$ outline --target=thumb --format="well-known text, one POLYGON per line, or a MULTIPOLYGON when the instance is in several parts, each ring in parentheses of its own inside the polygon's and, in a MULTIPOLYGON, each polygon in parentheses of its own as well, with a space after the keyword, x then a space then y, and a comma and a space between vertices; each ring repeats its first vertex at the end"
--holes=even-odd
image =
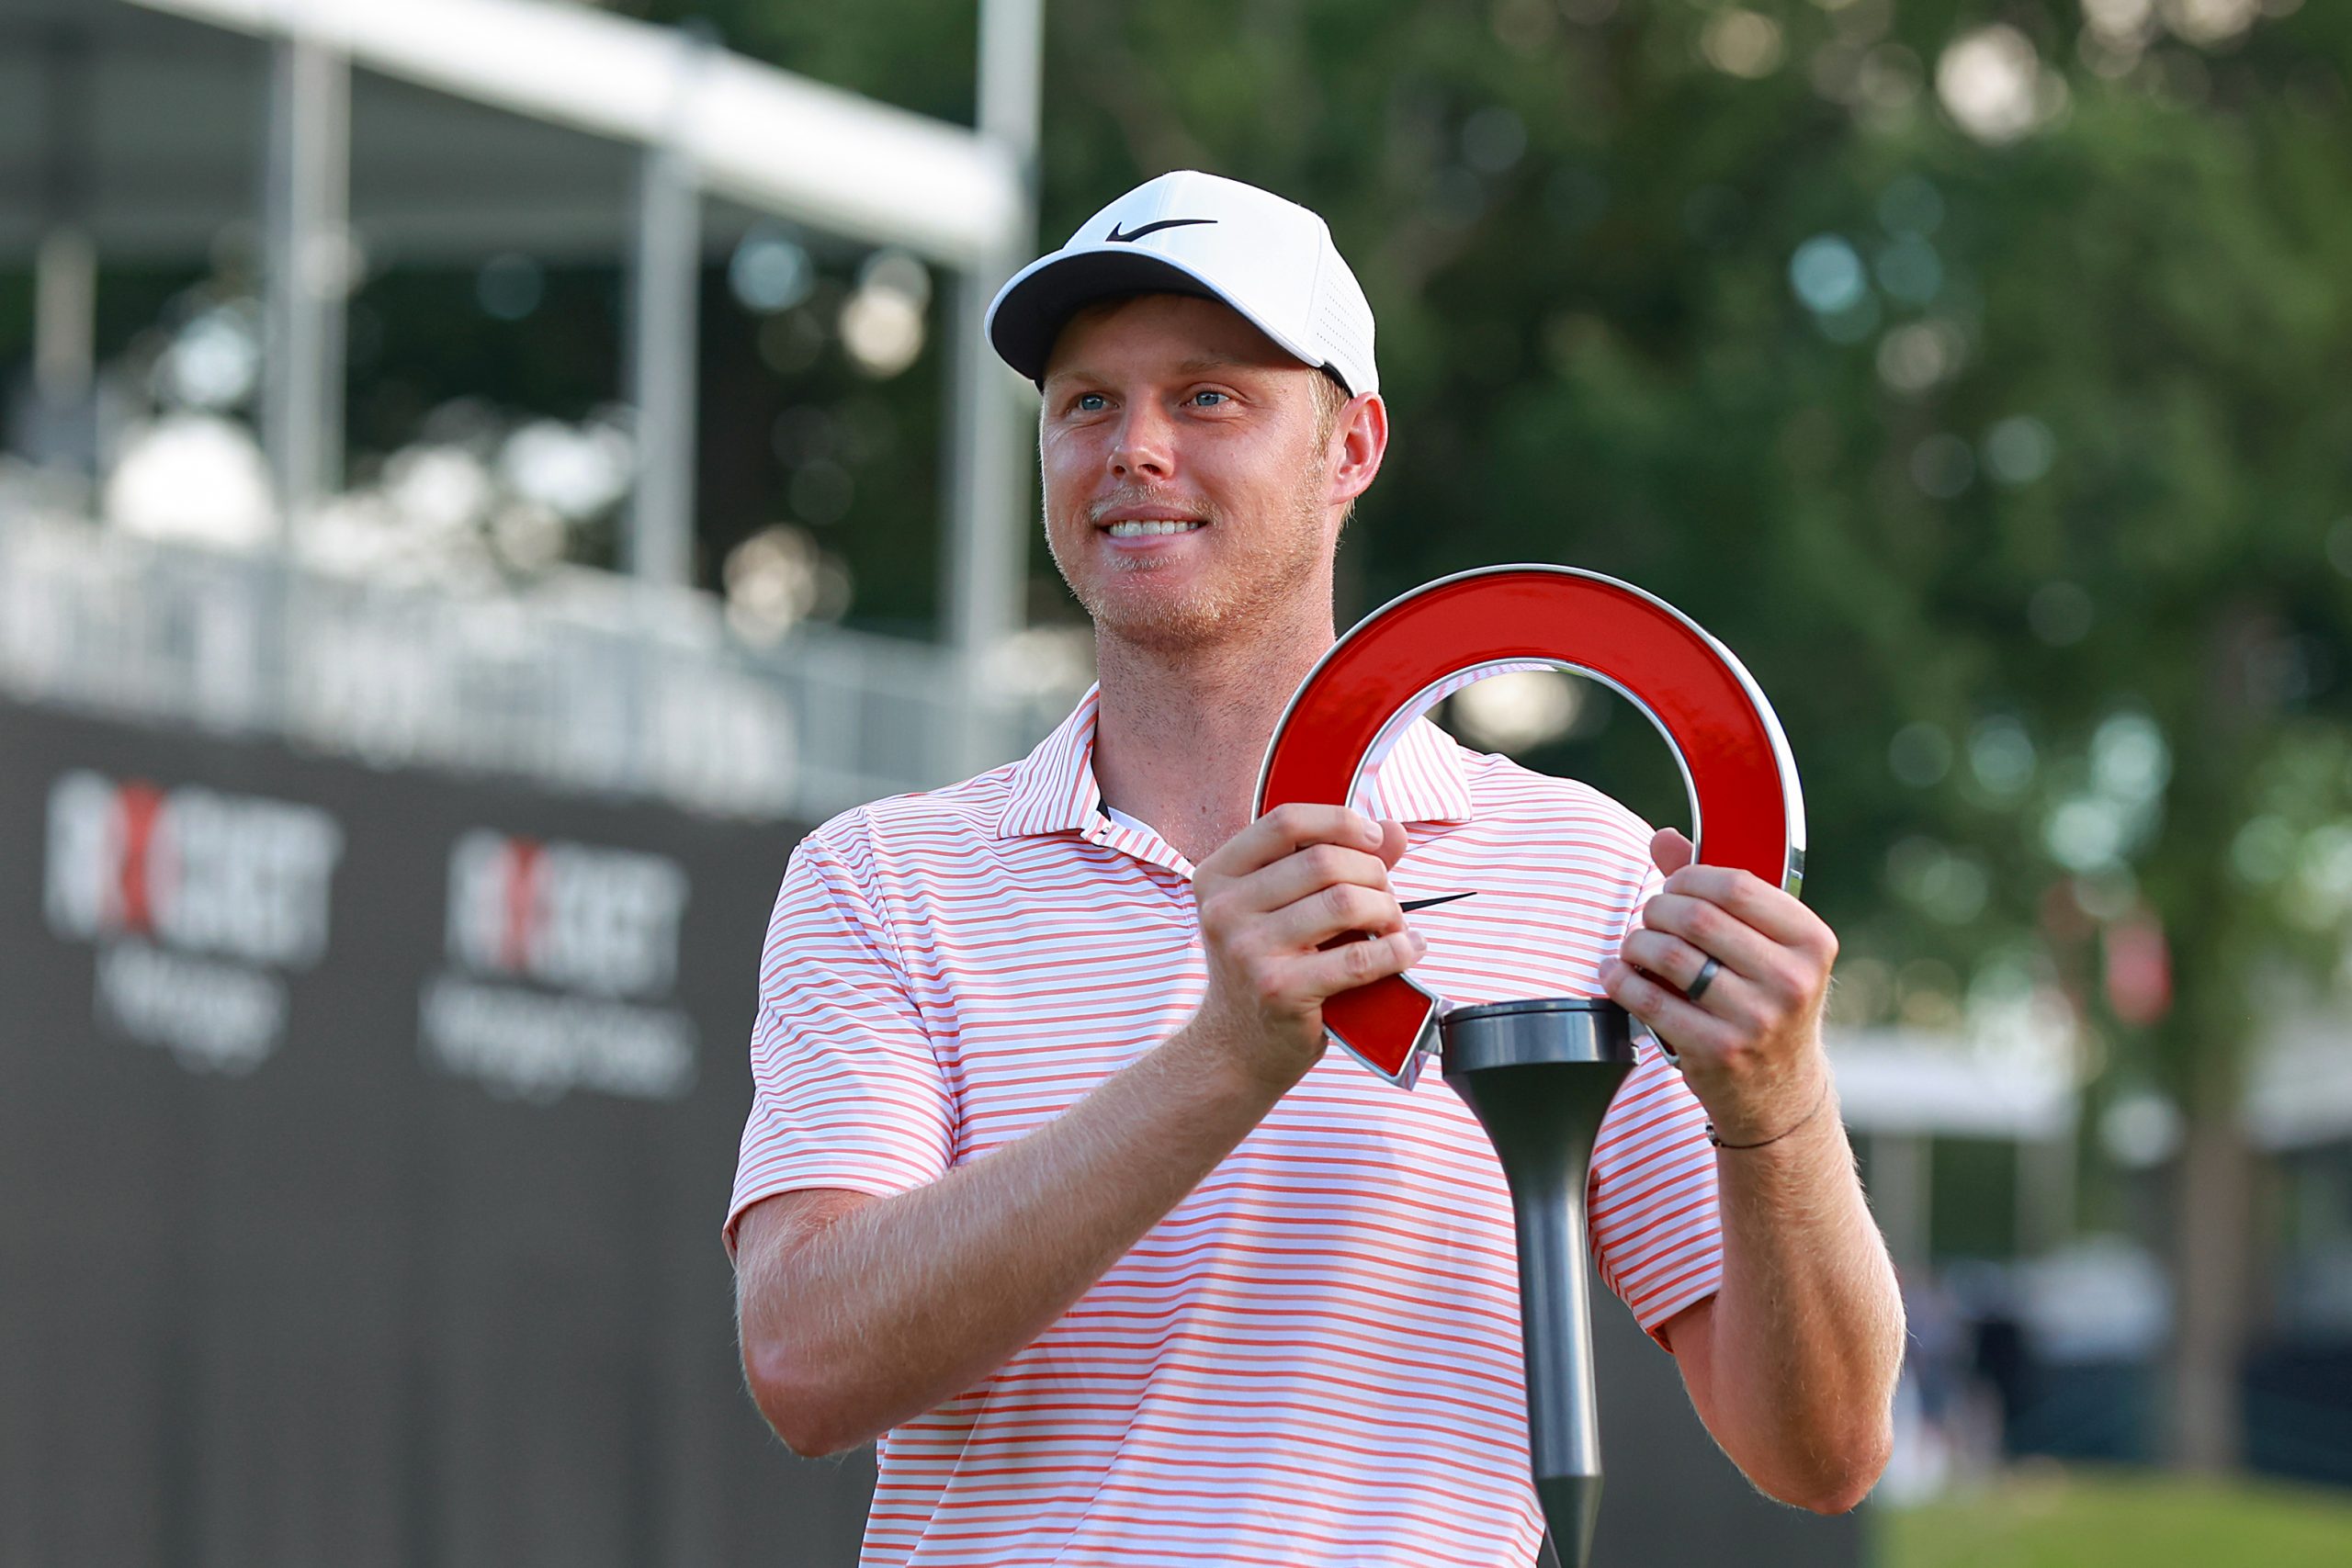
POLYGON ((1398 822, 1383 820, 1380 824, 1383 833, 1382 842, 1376 852, 1385 864, 1393 868, 1402 857, 1408 846, 1408 837, 1405 828, 1398 822))
POLYGON ((1655 833, 1650 842, 1650 853, 1654 863, 1662 874, 1670 875, 1692 863, 1695 857, 1695 847, 1690 840, 1679 831, 1672 829, 1664 829, 1655 833))

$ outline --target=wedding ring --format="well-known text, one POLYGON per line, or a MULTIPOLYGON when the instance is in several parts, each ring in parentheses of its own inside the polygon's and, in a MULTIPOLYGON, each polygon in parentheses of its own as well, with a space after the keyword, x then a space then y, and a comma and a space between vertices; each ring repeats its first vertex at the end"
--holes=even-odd
POLYGON ((1722 966, 1717 959, 1709 955, 1685 989, 1686 1000, 1698 1003, 1719 974, 1722 966))

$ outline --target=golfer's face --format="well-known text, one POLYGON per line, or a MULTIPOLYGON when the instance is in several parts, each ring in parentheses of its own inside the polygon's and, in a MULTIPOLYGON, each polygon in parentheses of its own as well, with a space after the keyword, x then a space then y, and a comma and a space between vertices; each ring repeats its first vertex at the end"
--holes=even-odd
POLYGON ((1156 642, 1210 635, 1239 612, 1265 610, 1270 593, 1314 591, 1327 577, 1336 534, 1328 456, 1318 440, 1310 371, 1226 305, 1191 296, 1147 295, 1080 313, 1063 332, 1046 369, 1041 421, 1041 451, 1048 542, 1073 592, 1104 627, 1156 642))

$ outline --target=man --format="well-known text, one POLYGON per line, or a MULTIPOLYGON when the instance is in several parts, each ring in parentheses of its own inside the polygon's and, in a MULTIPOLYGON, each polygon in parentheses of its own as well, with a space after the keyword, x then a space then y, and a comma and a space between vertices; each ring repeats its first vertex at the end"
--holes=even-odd
POLYGON ((1589 1196, 1601 1274, 1673 1354, 1710 1431, 1763 1490, 1816 1510, 1850 1508, 1883 1467, 1902 1325, 1891 1270, 1855 1181, 1818 1037, 1834 938, 1800 903, 1744 874, 1690 865, 1688 841, 1647 829, 1593 790, 1464 751, 1426 721, 1410 728, 1349 808, 1290 807, 1250 821, 1255 772, 1286 699, 1333 637, 1331 576, 1341 524, 1380 467, 1387 434, 1365 299, 1316 215, 1244 185, 1184 172, 1131 191, 1006 286, 989 317, 998 351, 1040 384, 1045 521, 1057 563, 1095 624, 1100 684, 1029 758, 948 789, 878 803, 826 823, 794 853, 770 929, 752 1053, 756 1089, 731 1213, 745 1371, 759 1406, 795 1450, 828 1454, 882 1438, 867 1563, 1528 1564, 1543 1533, 1527 1473, 1512 1235, 1502 1179, 1474 1119, 1434 1073, 1403 1092, 1323 1046, 1322 999, 1404 968, 1456 1003, 1605 990, 1673 1045, 1679 1071, 1648 1043, 1602 1129, 1589 1196), (1399 897, 1477 892, 1408 925, 1399 897))

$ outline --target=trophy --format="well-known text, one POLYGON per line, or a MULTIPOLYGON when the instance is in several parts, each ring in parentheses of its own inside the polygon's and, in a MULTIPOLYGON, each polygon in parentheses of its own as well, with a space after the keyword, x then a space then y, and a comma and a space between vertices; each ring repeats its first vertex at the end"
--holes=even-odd
MULTIPOLYGON (((1761 692, 1730 650, 1665 602, 1608 576, 1556 566, 1519 565, 1470 571, 1430 582, 1384 605, 1332 646, 1306 678, 1277 727, 1261 768, 1255 806, 1260 816, 1288 801, 1346 804, 1366 763, 1383 758, 1408 727, 1451 690, 1507 668, 1561 667, 1610 685, 1643 711, 1668 742, 1689 793, 1696 860, 1744 869, 1794 894, 1801 885, 1804 833, 1800 785, 1782 729, 1761 692)), ((1515 1213, 1532 1482, 1564 1568, 1589 1562, 1601 1474, 1587 1278, 1586 1192, 1592 1145, 1611 1099, 1635 1061, 1630 1018, 1606 998, 1538 998, 1458 1008, 1399 975, 1328 998, 1322 1010, 1327 1036, 1389 1082, 1410 1089, 1430 1055, 1486 1129, 1509 1186, 1515 1213)))

